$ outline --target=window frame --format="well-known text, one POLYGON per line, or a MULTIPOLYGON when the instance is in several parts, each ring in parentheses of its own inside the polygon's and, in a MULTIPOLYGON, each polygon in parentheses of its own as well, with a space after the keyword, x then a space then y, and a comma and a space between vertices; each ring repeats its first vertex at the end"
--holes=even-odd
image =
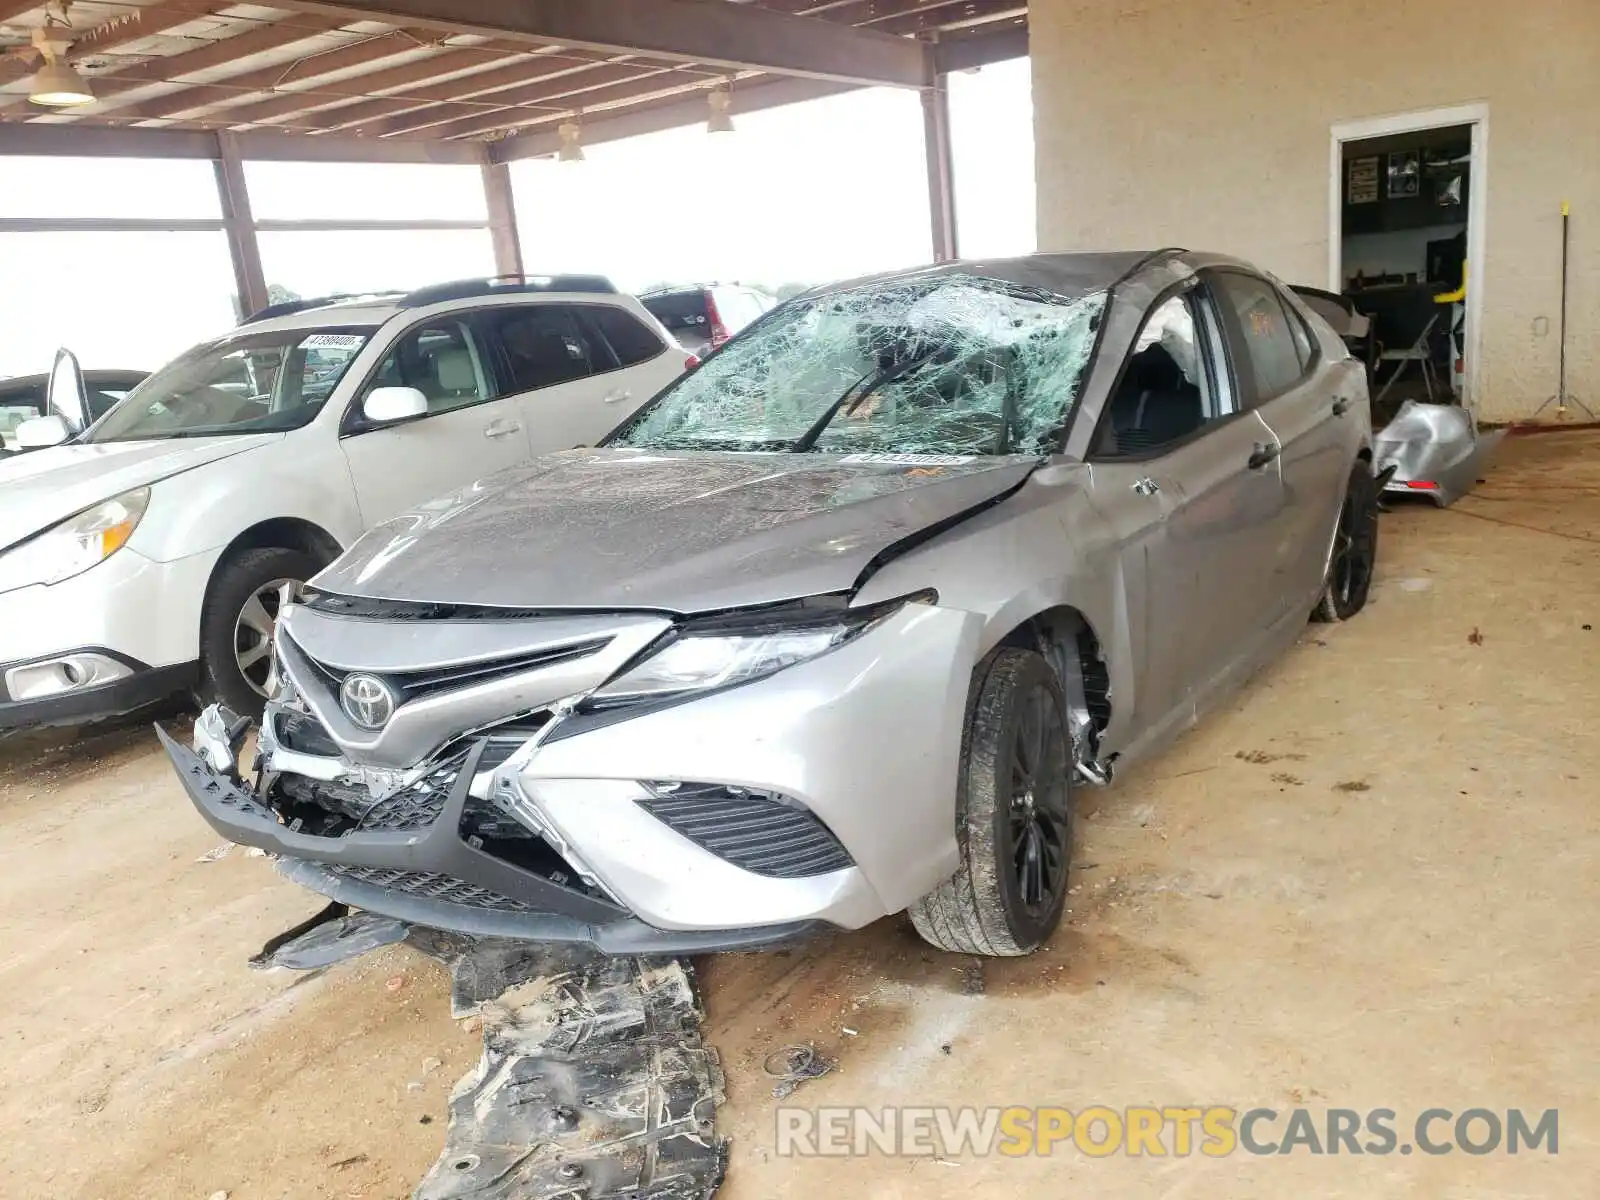
POLYGON ((501 386, 509 389, 514 381, 510 361, 497 330, 488 322, 497 315, 534 308, 557 309, 566 312, 589 342, 591 351, 591 369, 584 375, 531 388, 499 391, 496 398, 502 399, 530 395, 554 388, 572 385, 631 368, 621 365, 620 359, 598 324, 590 319, 585 310, 603 307, 622 307, 600 303, 562 300, 533 303, 495 305, 473 310, 486 324, 481 336, 492 344, 492 353, 501 386))
POLYGON ((1289 328, 1289 321, 1299 321, 1311 348, 1311 355, 1301 366, 1299 375, 1287 385, 1264 396, 1259 390, 1254 362, 1241 326, 1233 309, 1219 298, 1214 300, 1224 338, 1229 347, 1232 372, 1245 403, 1244 410, 1254 410, 1302 387, 1315 371, 1319 361, 1319 342, 1307 327, 1299 312, 1286 302, 1282 289, 1276 281, 1262 274, 1237 267, 1214 267, 1200 271, 1201 280, 1209 287, 1216 278, 1234 275, 1258 283, 1275 299, 1285 318, 1285 328, 1295 349, 1296 362, 1300 362, 1299 346, 1289 328), (1240 365, 1249 365, 1248 376, 1241 372, 1240 365))
MULTIPOLYGON (((580 320, 610 353, 614 365, 603 371, 592 372, 591 377, 640 366, 654 361, 671 348, 646 321, 623 305, 599 303, 588 303, 571 306, 580 310, 580 320), (630 321, 647 335, 657 346, 655 352, 646 357, 630 363, 623 363, 620 353, 598 320, 592 314, 605 310, 615 313, 630 321)), ((674 339, 672 346, 678 345, 674 339)))
POLYGON ((1091 432, 1083 460, 1088 463, 1126 464, 1155 461, 1187 446, 1247 415, 1250 409, 1242 403, 1237 373, 1217 302, 1203 277, 1191 277, 1162 290, 1147 306, 1121 360, 1091 432), (1103 453, 1098 448, 1112 414, 1113 404, 1139 345, 1139 340, 1155 314, 1173 298, 1181 299, 1190 310, 1196 327, 1207 384, 1220 409, 1217 417, 1205 421, 1188 435, 1147 450, 1127 453, 1103 453), (1221 414, 1223 401, 1231 402, 1232 410, 1221 414))

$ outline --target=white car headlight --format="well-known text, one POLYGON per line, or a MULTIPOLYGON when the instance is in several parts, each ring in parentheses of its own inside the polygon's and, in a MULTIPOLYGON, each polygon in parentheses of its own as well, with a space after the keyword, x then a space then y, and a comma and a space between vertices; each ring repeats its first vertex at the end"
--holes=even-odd
POLYGON ((592 701, 602 707, 721 689, 758 679, 820 655, 852 639, 910 601, 933 602, 933 593, 925 593, 869 608, 750 614, 686 625, 660 648, 595 692, 592 701))
POLYGON ((105 560, 126 544, 148 507, 150 489, 142 486, 91 507, 0 554, 0 593, 35 585, 49 585, 73 577, 105 560))

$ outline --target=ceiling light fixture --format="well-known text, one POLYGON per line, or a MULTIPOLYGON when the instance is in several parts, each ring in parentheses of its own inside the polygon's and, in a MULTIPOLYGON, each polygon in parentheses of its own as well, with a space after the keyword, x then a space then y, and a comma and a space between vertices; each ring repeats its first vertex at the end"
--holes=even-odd
POLYGON ((28 96, 31 103, 52 108, 67 108, 93 103, 94 96, 88 82, 65 58, 71 44, 52 35, 62 27, 48 26, 33 30, 32 44, 44 61, 30 80, 28 96))
POLYGON ((726 81, 719 84, 708 95, 709 113, 707 123, 707 131, 714 134, 734 132, 735 128, 730 112, 731 100, 731 85, 726 81))
POLYGON ((585 157, 581 142, 581 127, 577 117, 569 117, 558 125, 558 133, 560 144, 557 154, 558 162, 582 162, 585 157))

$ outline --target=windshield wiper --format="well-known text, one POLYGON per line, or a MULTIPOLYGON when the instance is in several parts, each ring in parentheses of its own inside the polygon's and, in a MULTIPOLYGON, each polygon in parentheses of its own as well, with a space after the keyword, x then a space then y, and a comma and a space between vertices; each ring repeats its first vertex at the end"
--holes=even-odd
POLYGON ((937 347, 930 347, 919 354, 881 368, 864 376, 846 389, 790 447, 790 452, 799 453, 811 450, 829 425, 842 410, 846 416, 851 415, 876 389, 896 380, 916 369, 937 353, 937 347))

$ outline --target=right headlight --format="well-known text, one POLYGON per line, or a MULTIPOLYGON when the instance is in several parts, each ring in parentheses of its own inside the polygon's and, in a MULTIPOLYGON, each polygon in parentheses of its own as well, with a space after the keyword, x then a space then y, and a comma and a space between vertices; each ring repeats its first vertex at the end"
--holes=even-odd
POLYGON ((148 507, 150 488, 141 487, 104 501, 34 536, 0 555, 0 593, 35 585, 51 585, 81 573, 107 559, 127 542, 148 507))
POLYGON ((936 593, 926 592, 866 608, 809 608, 798 606, 689 623, 666 638, 640 660, 594 693, 592 703, 598 707, 675 698, 718 690, 766 677, 794 664, 815 658, 854 638, 911 601, 934 602, 936 593))

